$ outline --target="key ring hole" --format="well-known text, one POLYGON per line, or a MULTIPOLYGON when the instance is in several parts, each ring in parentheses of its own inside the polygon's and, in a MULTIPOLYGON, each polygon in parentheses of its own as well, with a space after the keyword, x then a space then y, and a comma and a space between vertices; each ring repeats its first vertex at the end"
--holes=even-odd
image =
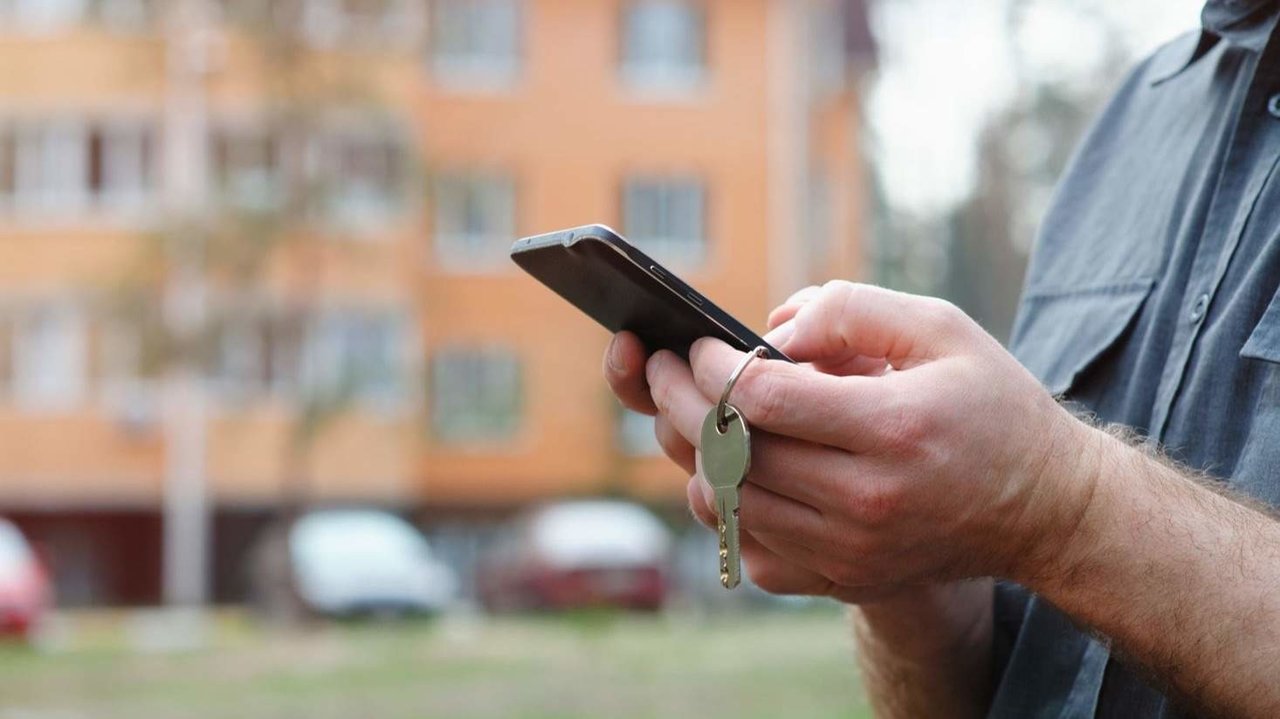
POLYGON ((723 436, 727 434, 728 425, 731 420, 737 413, 733 409, 726 407, 726 411, 722 415, 717 417, 717 421, 715 426, 718 435, 723 436))
POLYGON ((759 346, 747 353, 730 375, 717 405, 716 426, 718 434, 723 435, 727 432, 728 425, 736 411, 731 410, 728 403, 732 390, 750 363, 755 359, 759 358, 763 359, 768 356, 768 348, 764 346, 759 346))

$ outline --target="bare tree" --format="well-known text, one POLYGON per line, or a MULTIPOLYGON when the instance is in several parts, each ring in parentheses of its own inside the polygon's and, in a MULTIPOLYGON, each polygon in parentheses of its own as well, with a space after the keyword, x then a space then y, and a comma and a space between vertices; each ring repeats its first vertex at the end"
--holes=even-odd
MULTIPOLYGON (((366 82, 382 54, 343 52, 342 62, 325 62, 326 40, 318 30, 314 0, 225 0, 216 4, 205 0, 176 0, 165 7, 171 69, 164 149, 179 156, 166 158, 165 183, 173 197, 163 229, 148 238, 113 292, 112 321, 138 341, 141 372, 166 379, 172 413, 167 416, 170 460, 166 517, 167 573, 186 577, 165 580, 170 603, 199 604, 206 600, 207 526, 203 403, 212 387, 227 399, 253 402, 268 394, 287 414, 287 436, 279 462, 278 524, 284 528, 313 500, 311 454, 326 430, 375 378, 362 363, 340 361, 329 371, 319 371, 309 351, 336 298, 328 288, 336 264, 361 252, 360 244, 340 240, 354 230, 349 216, 352 183, 370 171, 388 178, 391 203, 402 210, 417 167, 406 159, 393 114, 366 82), (230 42, 251 57, 237 59, 253 69, 258 102, 250 120, 221 124, 206 111, 209 66, 230 42), (252 356, 234 356, 236 339, 246 340, 252 356), (215 27, 213 14, 226 23, 215 27)), ((364 16, 379 18, 409 3, 395 0, 356 3, 364 16)), ((280 573, 279 557, 264 562, 280 573)))

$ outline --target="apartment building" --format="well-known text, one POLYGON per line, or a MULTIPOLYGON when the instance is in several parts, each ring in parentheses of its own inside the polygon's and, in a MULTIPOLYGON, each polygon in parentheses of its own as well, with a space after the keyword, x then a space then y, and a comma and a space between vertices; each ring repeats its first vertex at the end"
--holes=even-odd
POLYGON ((862 191, 859 89, 874 56, 864 6, 858 2, 827 0, 435 0, 431 5, 426 72, 418 101, 420 138, 431 164, 431 231, 417 289, 431 382, 431 435, 420 461, 420 497, 434 513, 510 506, 558 494, 612 492, 680 502, 686 479, 659 458, 649 419, 620 411, 597 377, 607 334, 564 302, 519 273, 506 257, 507 238, 593 222, 609 223, 732 313, 761 329, 768 309, 798 287, 832 277, 861 277, 862 191))
POLYGON ((168 593, 175 558, 196 556, 194 597, 242 599, 247 552, 281 505, 360 502, 394 507, 425 519, 495 516, 555 496, 612 493, 677 504, 685 480, 657 458, 649 420, 618 410, 598 376, 606 334, 517 271, 505 256, 513 237, 589 222, 611 223, 731 311, 758 326, 771 305, 804 283, 861 275, 862 184, 858 88, 874 57, 863 5, 847 0, 0 0, 0 512, 15 519, 50 554, 64 603, 155 603, 168 593))

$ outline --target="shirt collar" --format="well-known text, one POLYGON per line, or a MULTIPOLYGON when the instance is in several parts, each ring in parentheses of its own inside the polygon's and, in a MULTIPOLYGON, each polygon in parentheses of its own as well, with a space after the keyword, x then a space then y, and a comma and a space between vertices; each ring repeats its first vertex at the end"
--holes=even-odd
POLYGON ((1280 15, 1280 3, 1275 0, 1207 0, 1201 14, 1201 23, 1204 31, 1235 45, 1257 52, 1263 51, 1280 15))
POLYGON ((1166 47, 1153 59, 1155 66, 1151 75, 1151 84, 1157 85, 1178 75, 1206 54, 1221 40, 1253 52, 1262 52, 1280 19, 1280 0, 1208 0, 1201 12, 1201 31, 1183 36, 1166 47))

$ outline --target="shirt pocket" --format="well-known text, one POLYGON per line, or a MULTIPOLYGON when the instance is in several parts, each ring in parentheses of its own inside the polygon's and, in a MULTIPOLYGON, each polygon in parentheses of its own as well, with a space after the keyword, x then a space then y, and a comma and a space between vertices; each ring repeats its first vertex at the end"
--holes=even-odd
POLYGON ((1280 294, 1276 294, 1255 326, 1239 353, 1239 358, 1262 360, 1274 363, 1280 363, 1280 294))
POLYGON ((1013 353, 1041 382, 1053 395, 1062 395, 1070 390, 1081 373, 1118 341, 1132 323, 1154 285, 1154 278, 1139 278, 1066 291, 1028 289, 1021 303, 1010 346, 1013 353))
POLYGON ((1249 388, 1247 395, 1239 392, 1232 399, 1234 412, 1229 424, 1233 439, 1244 440, 1238 456, 1230 470, 1229 482, 1234 489, 1262 500, 1275 507, 1280 507, 1280 483, 1277 479, 1277 469, 1280 465, 1280 293, 1276 293, 1254 326, 1238 355, 1242 362, 1240 384, 1249 388))

